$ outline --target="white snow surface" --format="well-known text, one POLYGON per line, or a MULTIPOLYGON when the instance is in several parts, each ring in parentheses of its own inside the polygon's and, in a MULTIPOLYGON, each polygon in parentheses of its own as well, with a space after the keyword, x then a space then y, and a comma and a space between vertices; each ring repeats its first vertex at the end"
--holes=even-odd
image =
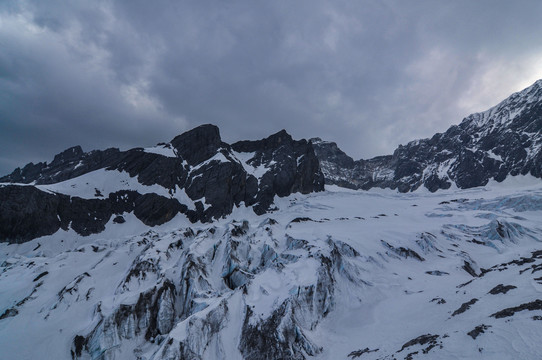
MULTIPOLYGON (((401 194, 394 191, 355 191, 328 185, 325 192, 274 199, 278 210, 262 216, 255 215, 250 208, 239 207, 229 216, 209 224, 190 224, 181 214, 165 225, 149 229, 129 213, 125 224, 108 223, 103 233, 86 237, 63 231, 22 244, 0 244, 0 315, 9 309, 16 309, 19 314, 0 320, 0 359, 70 359, 74 335, 88 335, 97 324, 96 309, 99 303, 105 317, 122 304, 135 304, 140 293, 160 284, 168 277, 179 288, 183 264, 189 255, 206 263, 210 288, 205 298, 197 298, 201 305, 186 319, 175 318, 175 324, 163 342, 148 343, 141 337, 123 339, 122 346, 111 350, 111 359, 162 359, 168 340, 198 342, 190 333, 198 334, 194 324, 227 306, 219 333, 202 348, 201 359, 242 359, 239 344, 247 305, 255 314, 251 321, 268 318, 279 305, 302 289, 318 281, 319 254, 331 257, 330 244, 346 244, 358 254, 343 257, 343 263, 333 273, 334 300, 330 312, 303 329, 304 334, 322 350, 307 359, 402 359, 411 354, 412 359, 542 359, 542 323, 532 317, 542 316, 542 310, 524 310, 504 318, 490 317, 497 312, 542 298, 542 283, 536 270, 542 258, 521 264, 498 265, 531 257, 531 252, 542 249, 542 184, 540 179, 519 176, 500 183, 492 182, 482 188, 401 194), (256 264, 266 249, 272 249, 284 261, 281 266, 248 266, 242 270, 248 278, 246 289, 226 287, 223 278, 225 257, 232 239, 240 242, 241 251, 256 264), (132 280, 123 288, 129 268, 138 259, 154 259, 160 270, 142 279, 132 280), (438 335, 433 346, 407 343, 425 334, 438 335), (232 228, 248 221, 247 233, 238 238, 232 237, 232 228), (516 286, 505 294, 492 295, 488 292, 499 284, 516 286), (462 268, 467 260, 479 275, 482 269, 493 269, 475 278, 462 268), (413 250, 423 261, 393 251, 401 248, 413 250), (467 334, 481 324, 488 328, 474 339, 467 334), (478 299, 463 313, 451 315, 471 299, 478 299), (297 247, 295 240, 307 242, 306 247, 297 247), (376 351, 355 355, 366 348, 376 351), (182 249, 171 247, 181 241, 182 249), (185 235, 189 227, 194 235, 185 235)), ((122 173, 99 170, 85 176, 104 179, 99 189, 105 194, 116 190, 119 183, 134 181, 122 173)), ((69 181, 39 188, 80 196, 94 197, 94 192, 80 176, 76 186, 69 181)), ((140 191, 160 191, 150 186, 140 191)))
POLYGON ((268 164, 263 164, 263 163, 258 166, 253 166, 248 163, 251 160, 256 156, 256 152, 240 152, 232 151, 233 156, 239 160, 239 162, 243 167, 246 173, 255 176, 259 181, 263 175, 268 172, 271 168, 276 162, 272 161, 268 164))
POLYGON ((144 151, 148 153, 152 153, 168 157, 173 157, 173 158, 177 157, 176 153, 171 144, 161 144, 153 147, 144 148, 144 151))
MULTIPOLYGON (((150 185, 144 185, 140 183, 136 177, 131 177, 127 172, 114 170, 99 169, 65 181, 53 184, 41 185, 35 185, 35 187, 43 191, 68 195, 74 197, 78 197, 86 199, 94 199, 107 198, 110 193, 114 193, 123 190, 129 190, 136 191, 141 194, 154 193, 164 197, 177 199, 181 204, 185 204, 190 209, 195 209, 194 201, 186 194, 185 190, 177 187, 171 191, 157 184, 150 185)), ((15 184, 23 187, 26 184, 15 184)), ((10 184, 1 184, 5 186, 10 184)))
POLYGON ((35 187, 43 191, 55 193, 59 193, 82 198, 87 199, 106 197, 110 194, 122 190, 133 190, 142 194, 151 193, 155 193, 162 196, 170 197, 167 189, 159 185, 153 185, 149 186, 139 183, 136 177, 131 177, 127 172, 114 170, 99 169, 65 181, 53 184, 43 185, 36 185, 35 187))

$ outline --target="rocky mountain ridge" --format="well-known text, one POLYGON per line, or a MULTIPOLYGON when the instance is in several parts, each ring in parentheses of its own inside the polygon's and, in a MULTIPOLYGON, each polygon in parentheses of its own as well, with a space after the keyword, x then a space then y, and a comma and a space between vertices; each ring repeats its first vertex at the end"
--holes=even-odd
POLYGON ((542 178, 542 80, 538 80, 531 86, 512 95, 494 107, 484 112, 472 114, 464 119, 460 124, 450 127, 446 132, 435 134, 432 138, 413 141, 396 149, 392 155, 376 157, 371 159, 355 161, 341 150, 336 143, 324 141, 318 138, 311 139, 327 183, 355 189, 387 188, 396 189, 401 192, 413 191, 423 186, 432 192, 442 189, 447 189, 454 185, 461 189, 486 185, 490 179, 501 181, 510 176, 529 174, 538 178, 542 178))
POLYGON ((123 214, 132 213, 147 226, 161 225, 181 213, 192 221, 208 222, 226 215, 239 206, 249 206, 259 215, 272 209, 274 196, 284 197, 297 192, 305 194, 324 189, 324 183, 355 189, 388 188, 407 193, 425 186, 431 192, 456 186, 461 189, 486 185, 490 179, 501 181, 510 176, 529 174, 538 178, 542 177, 542 79, 528 88, 511 96, 487 111, 468 116, 459 124, 428 139, 416 140, 397 148, 392 155, 354 161, 335 144, 318 139, 296 141, 284 130, 259 141, 240 141, 230 145, 221 140, 219 129, 213 125, 202 125, 152 148, 137 148, 125 151, 114 148, 85 152, 77 145, 55 156, 51 163, 29 164, 0 179, 0 241, 19 242, 71 228, 83 236, 101 232, 110 221, 123 222, 123 214))
POLYGON ((296 141, 283 130, 263 140, 238 142, 230 145, 221 140, 218 127, 211 125, 203 125, 176 137, 170 142, 146 149, 140 148, 123 151, 113 148, 101 151, 97 150, 86 153, 77 145, 57 155, 51 163, 29 164, 1 178, 0 195, 0 241, 19 242, 70 228, 82 235, 100 232, 112 218, 122 221, 122 214, 133 212, 145 225, 153 226, 165 223, 181 213, 193 222, 200 221, 207 222, 231 213, 234 207, 251 206, 258 215, 271 209, 274 197, 298 192, 309 193, 324 190, 323 176, 311 144, 305 140, 296 141), (86 189, 91 194, 83 195, 86 189))

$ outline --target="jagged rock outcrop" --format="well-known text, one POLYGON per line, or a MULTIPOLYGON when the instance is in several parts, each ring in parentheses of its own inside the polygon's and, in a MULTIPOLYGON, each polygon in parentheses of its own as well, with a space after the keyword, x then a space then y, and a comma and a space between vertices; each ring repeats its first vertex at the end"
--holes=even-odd
POLYGON ((542 79, 524 90, 514 94, 496 106, 484 112, 473 114, 464 119, 461 124, 450 127, 446 132, 435 134, 432 138, 413 141, 396 149, 393 155, 355 161, 340 150, 335 143, 323 141, 318 138, 312 140, 327 183, 355 189, 369 189, 375 187, 397 189, 401 192, 413 191, 423 186, 432 192, 442 189, 448 189, 453 184, 462 189, 486 185, 490 179, 501 181, 510 176, 530 174, 538 178, 542 177, 542 79))
POLYGON ((102 231, 113 215, 117 216, 130 212, 147 225, 154 226, 169 221, 179 213, 185 214, 191 221, 208 221, 230 214, 233 208, 243 205, 252 207, 257 214, 262 214, 271 209, 275 195, 283 197, 297 192, 306 193, 323 190, 323 177, 311 143, 305 140, 295 141, 284 130, 260 141, 244 141, 230 145, 221 141, 218 127, 211 125, 203 125, 174 138, 170 143, 147 149, 138 148, 125 151, 116 149, 98 150, 84 153, 79 146, 73 147, 57 155, 51 163, 30 164, 1 178, 0 182, 12 184, 0 186, 0 196, 3 200, 0 206, 0 241, 19 242, 54 233, 60 228, 66 229, 70 227, 82 236, 102 231), (96 181, 96 188, 93 196, 84 196, 73 189, 94 186, 89 182, 96 181), (100 184, 104 182, 98 177, 109 176, 115 192, 100 184), (164 190, 159 194, 145 188, 157 185, 164 190), (105 171, 95 178, 91 176, 95 171, 105 171), (129 174, 129 180, 121 180, 122 174, 129 174), (59 186, 67 181, 71 181, 69 186, 59 186), (137 180, 133 185, 127 183, 131 179, 137 180), (85 179, 78 182, 78 177, 84 175, 85 179), (143 185, 143 191, 134 189, 143 185))
POLYGON ((265 139, 257 141, 243 141, 232 144, 233 150, 239 153, 252 154, 251 158, 247 160, 247 164, 257 169, 272 165, 274 171, 264 173, 261 177, 259 183, 259 190, 256 197, 255 213, 262 213, 271 205, 274 194, 284 196, 298 192, 305 194, 321 190, 324 182, 324 178, 321 172, 311 143, 304 140, 296 141, 285 131, 283 130, 265 139))
POLYGON ((52 184, 67 180, 90 172, 102 168, 106 168, 120 161, 124 153, 115 148, 103 150, 95 150, 88 153, 84 153, 79 145, 66 150, 61 153, 56 155, 51 163, 47 164, 42 162, 37 164, 30 163, 21 169, 17 168, 10 174, 0 178, 0 183, 19 183, 28 184, 33 183, 38 184, 52 184))

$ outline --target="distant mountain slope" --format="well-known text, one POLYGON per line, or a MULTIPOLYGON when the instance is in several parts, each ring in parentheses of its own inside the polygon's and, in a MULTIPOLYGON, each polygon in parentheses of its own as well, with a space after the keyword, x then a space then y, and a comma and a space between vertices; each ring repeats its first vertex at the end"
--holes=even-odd
POLYGON ((391 156, 384 156, 366 160, 355 161, 340 150, 335 143, 323 141, 319 138, 311 139, 321 165, 327 183, 357 189, 369 189, 375 187, 397 189, 401 192, 413 191, 423 186, 433 192, 439 189, 446 189, 454 184, 461 188, 468 188, 486 185, 490 179, 501 181, 510 175, 530 174, 538 178, 542 177, 542 79, 524 90, 514 94, 496 106, 484 112, 473 114, 464 119, 459 125, 450 127, 445 133, 435 134, 432 138, 413 141, 404 146, 399 146, 391 156))
POLYGON ((154 226, 169 221, 179 213, 185 214, 192 222, 207 221, 229 214, 235 206, 252 206, 257 214, 265 213, 272 205, 275 195, 284 196, 297 192, 306 193, 323 190, 323 177, 311 144, 305 140, 295 141, 285 130, 259 141, 244 141, 230 145, 221 141, 219 129, 212 125, 203 125, 176 137, 169 143, 146 149, 140 148, 124 151, 113 148, 102 151, 83 152, 79 146, 73 147, 57 155, 51 163, 29 164, 0 179, 5 184, 0 186, 0 241, 18 242, 53 233, 58 230, 71 228, 80 234, 85 235, 102 231, 107 223, 114 220, 122 222, 122 214, 133 212, 145 225, 154 226))

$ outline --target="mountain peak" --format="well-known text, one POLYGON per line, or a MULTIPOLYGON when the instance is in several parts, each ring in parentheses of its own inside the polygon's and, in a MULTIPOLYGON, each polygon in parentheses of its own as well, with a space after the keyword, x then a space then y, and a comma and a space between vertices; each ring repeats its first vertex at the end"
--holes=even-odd
POLYGON ((178 156, 186 160, 190 165, 194 165, 206 160, 215 155, 217 151, 222 145, 219 129, 217 126, 210 124, 204 124, 175 137, 171 142, 172 146, 176 149, 178 156))
POLYGON ((486 126, 494 126, 500 124, 506 124, 512 122, 521 115, 531 110, 535 107, 540 108, 542 100, 542 78, 528 87, 511 95, 495 106, 485 111, 472 114, 464 119, 460 126, 467 126, 479 128, 486 126))
POLYGON ((270 144, 278 145, 279 144, 293 141, 293 139, 291 135, 284 129, 281 130, 277 132, 278 133, 273 134, 265 139, 264 140, 270 144))
POLYGON ((84 153, 81 147, 82 146, 73 146, 63 151, 55 156, 54 159, 51 164, 53 166, 57 164, 59 164, 72 161, 79 160, 84 153))
POLYGON ((237 142, 231 145, 235 151, 244 152, 265 151, 271 149, 275 149, 281 146, 286 144, 290 144, 294 141, 290 134, 284 129, 276 133, 269 136, 269 137, 259 140, 249 140, 237 142))

